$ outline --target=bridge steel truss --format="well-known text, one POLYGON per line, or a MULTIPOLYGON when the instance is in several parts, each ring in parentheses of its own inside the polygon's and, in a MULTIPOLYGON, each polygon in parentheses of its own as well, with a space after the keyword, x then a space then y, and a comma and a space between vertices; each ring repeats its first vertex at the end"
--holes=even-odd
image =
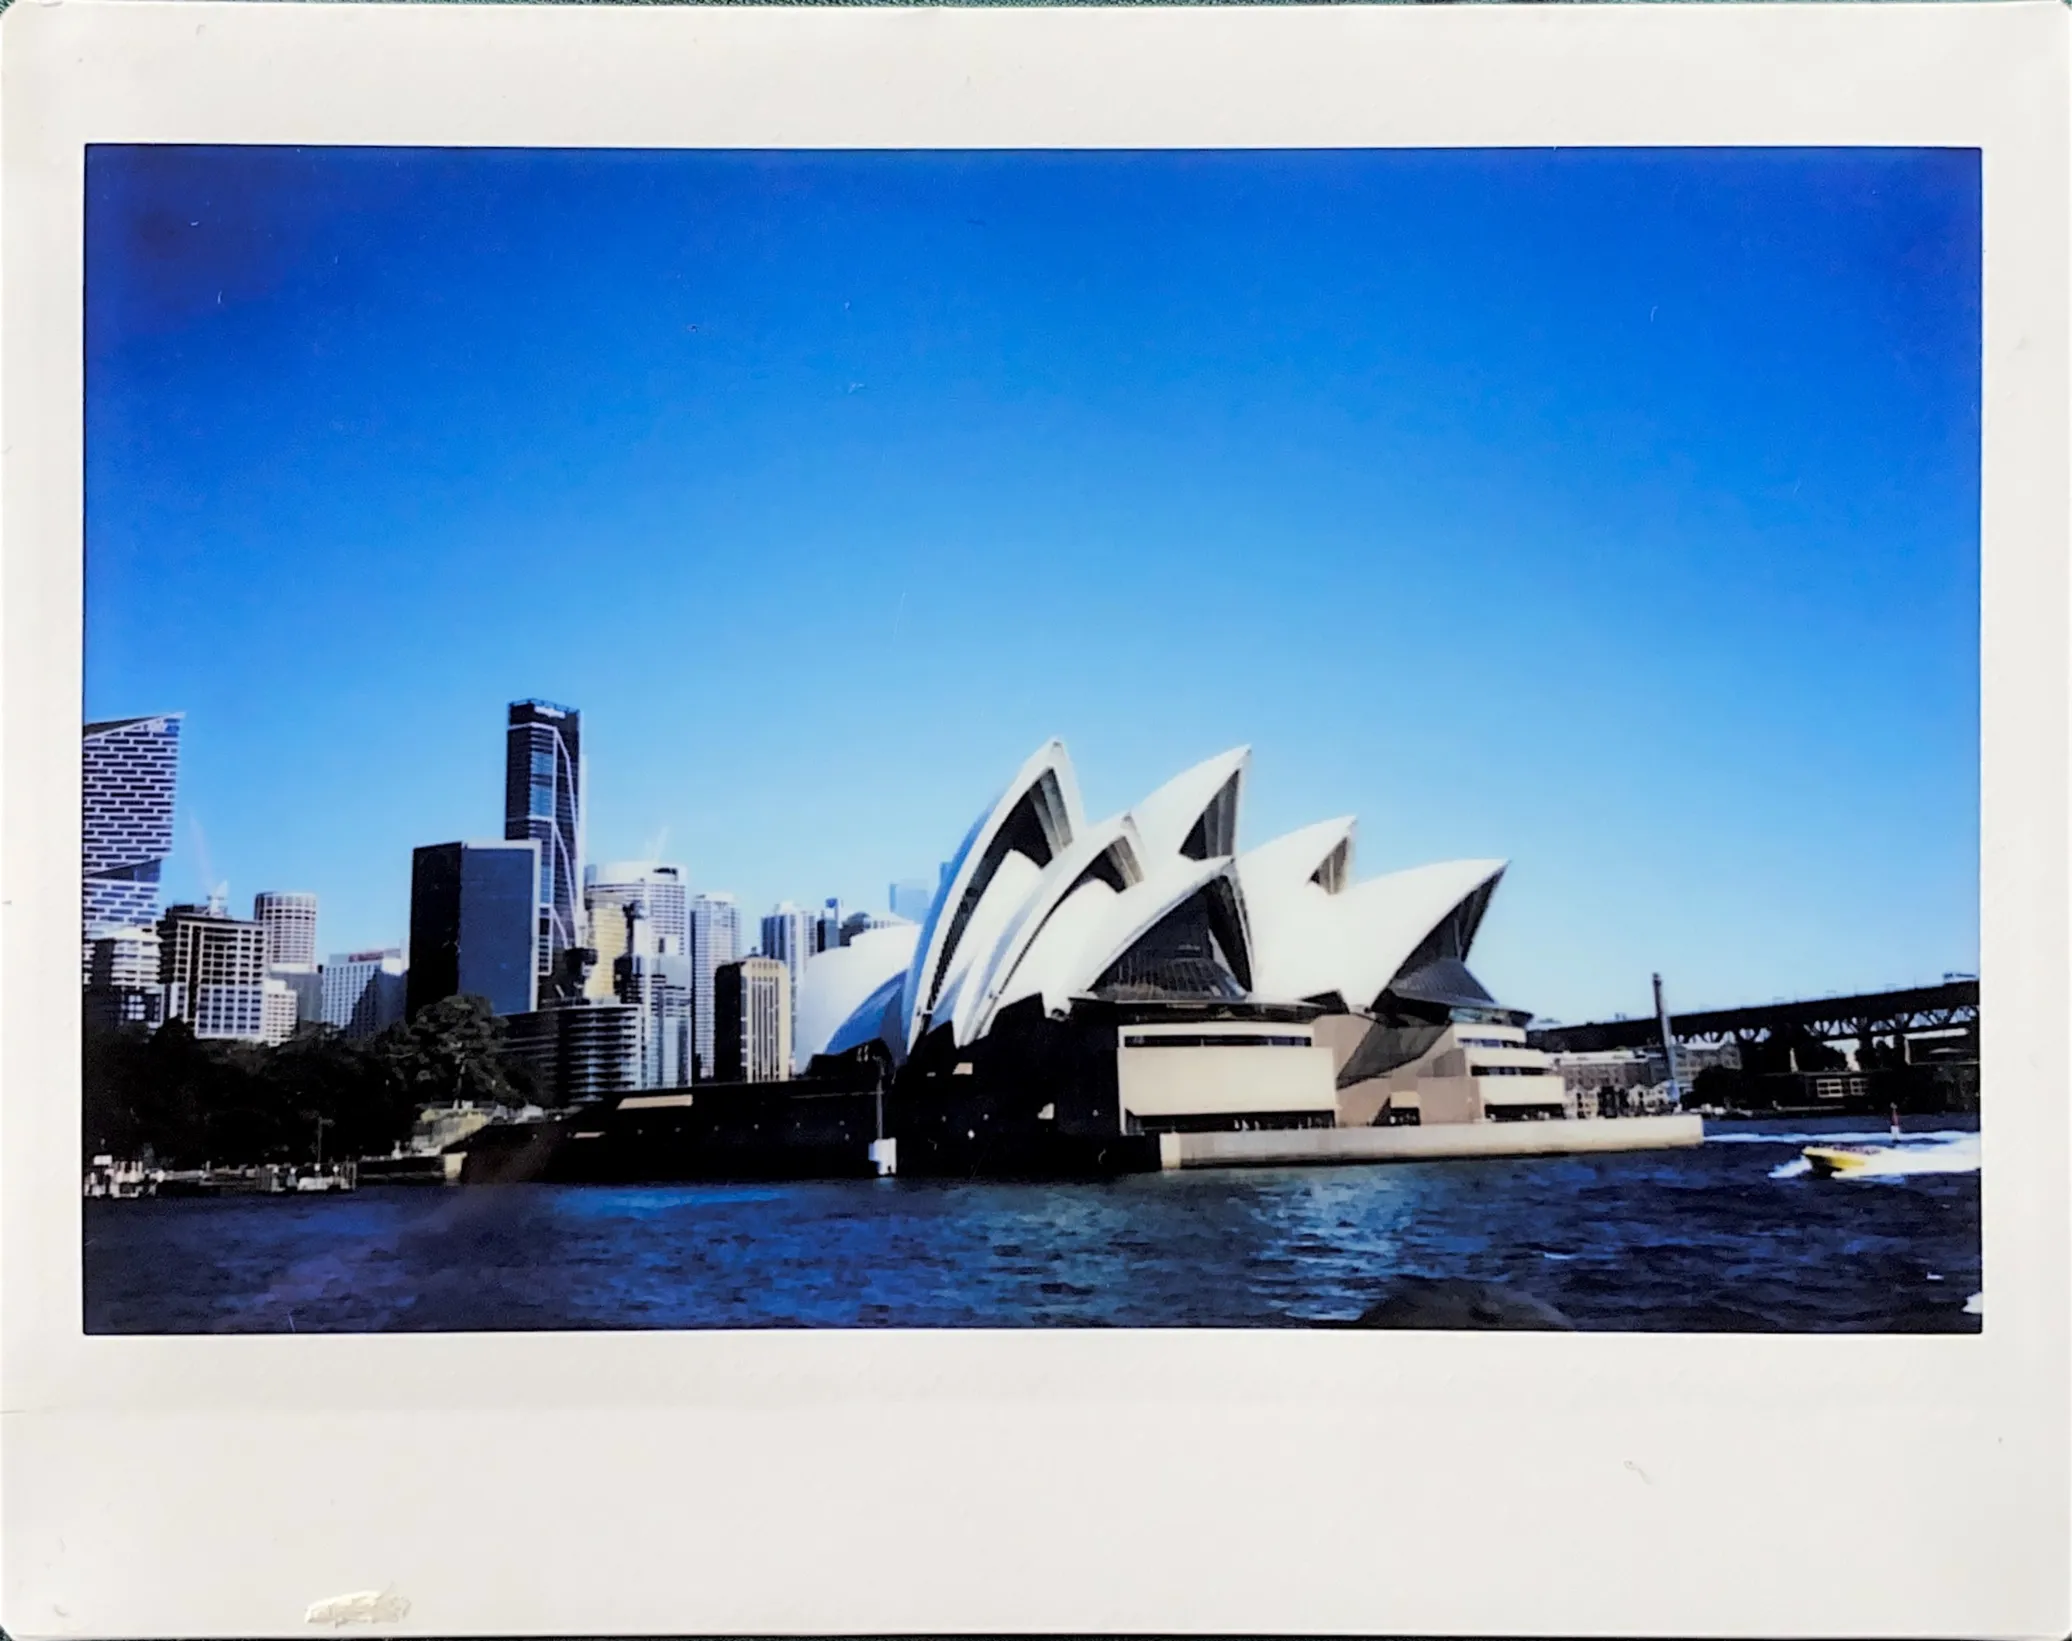
MULTIPOLYGON (((1758 1043, 1786 1031, 1824 1041, 1898 1039, 1976 1027, 1979 1021, 1979 987, 1975 978, 1909 989, 1673 1015, 1668 1023, 1675 1039, 1693 1044, 1758 1043)), ((1659 1046, 1658 1029, 1653 1017, 1539 1029, 1529 1033, 1534 1046, 1550 1051, 1586 1052, 1659 1046)))

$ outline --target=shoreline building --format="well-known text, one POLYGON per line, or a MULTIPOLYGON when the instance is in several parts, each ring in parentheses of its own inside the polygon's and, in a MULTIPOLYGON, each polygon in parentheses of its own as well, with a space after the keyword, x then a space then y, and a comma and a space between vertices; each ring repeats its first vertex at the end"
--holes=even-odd
POLYGON ((172 848, 182 713, 172 713, 86 723, 83 728, 82 771, 82 969, 90 962, 90 941, 111 931, 152 926, 158 921, 161 873, 172 848))
POLYGON ((1564 1117, 1573 1109, 1551 1057, 1525 1045, 1526 1013, 1498 1004, 1465 965, 1505 862, 1459 860, 1355 880, 1353 818, 1329 820, 1245 850, 1238 832, 1250 750, 1239 747, 1183 772, 1123 814, 1089 819, 1064 745, 1053 740, 1031 757, 967 833, 920 924, 862 933, 809 968, 799 1057, 876 1066, 904 1171, 1135 1167, 1164 1134, 1564 1117))
POLYGON ((747 957, 721 966, 716 974, 716 1038, 718 1081, 740 1083, 789 1079, 792 1065, 790 972, 785 962, 767 955, 747 957))
POLYGON ((642 904, 657 943, 675 942, 674 952, 687 957, 692 949, 688 894, 684 868, 652 860, 594 865, 585 867, 585 911, 590 949, 596 953, 595 965, 586 984, 586 994, 600 1001, 614 997, 615 963, 627 951, 625 909, 635 902, 642 904))
POLYGON ((716 975, 719 967, 742 957, 740 911, 734 896, 723 892, 693 894, 689 903, 693 994, 694 1080, 707 1081, 716 1078, 716 975))
POLYGON ((580 874, 583 838, 581 727, 579 711, 537 699, 510 702, 507 715, 505 838, 511 841, 531 840, 537 845, 536 928, 536 975, 544 981, 563 972, 563 952, 585 946, 580 874))
POLYGON ((321 1004, 319 1018, 354 1041, 373 1037, 406 1018, 407 968, 401 948, 379 948, 331 955, 321 970, 321 1004))
POLYGON ((536 966, 541 845, 531 838, 421 845, 413 854, 408 968, 406 972, 406 1012, 412 1016, 429 1004, 454 996, 482 996, 496 1015, 528 1014, 538 1007, 541 978, 536 966))
POLYGON ((790 1040, 796 1042, 796 1004, 802 989, 806 966, 815 953, 822 949, 821 936, 825 926, 820 914, 807 911, 786 900, 761 919, 761 955, 783 963, 787 972, 787 1027, 790 1040))

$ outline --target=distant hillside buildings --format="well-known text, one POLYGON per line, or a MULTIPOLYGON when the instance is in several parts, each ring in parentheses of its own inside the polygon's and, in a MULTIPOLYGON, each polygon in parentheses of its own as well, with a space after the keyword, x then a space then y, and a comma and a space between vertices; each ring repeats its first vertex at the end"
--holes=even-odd
POLYGON ((752 951, 739 902, 723 891, 694 892, 682 865, 654 860, 585 863, 585 761, 578 709, 531 697, 506 707, 503 837, 428 844, 412 850, 408 944, 319 955, 318 896, 305 891, 261 890, 248 920, 231 916, 221 897, 159 911, 160 874, 172 848, 182 716, 176 712, 86 724, 82 960, 86 1018, 99 1025, 153 1028, 175 1018, 207 1038, 274 1044, 311 1025, 366 1041, 443 998, 480 997, 505 1023, 506 1041, 551 1104, 634 1087, 679 1087, 713 1079, 766 1080, 792 1076, 797 1004, 809 961, 869 933, 923 917, 934 888, 918 881, 890 885, 888 913, 848 911, 837 897, 807 908, 787 901, 760 921, 760 951, 752 951))

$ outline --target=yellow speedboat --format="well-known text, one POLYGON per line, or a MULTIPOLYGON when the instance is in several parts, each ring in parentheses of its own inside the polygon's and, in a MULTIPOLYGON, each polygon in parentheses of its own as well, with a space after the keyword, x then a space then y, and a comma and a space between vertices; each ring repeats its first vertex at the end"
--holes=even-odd
POLYGON ((1832 1177, 1866 1170, 1883 1152, 1883 1148, 1868 1146, 1835 1145, 1831 1146, 1809 1146, 1803 1149, 1802 1156, 1817 1177, 1832 1177))

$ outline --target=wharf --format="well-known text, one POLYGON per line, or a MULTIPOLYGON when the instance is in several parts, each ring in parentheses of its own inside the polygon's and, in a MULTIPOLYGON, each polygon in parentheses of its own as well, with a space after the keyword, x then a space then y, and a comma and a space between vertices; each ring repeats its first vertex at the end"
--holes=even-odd
POLYGON ((1368 1127, 1166 1133, 1159 1136, 1160 1165, 1167 1170, 1188 1168, 1322 1166, 1401 1161, 1581 1154, 1696 1146, 1704 1141, 1703 1119, 1691 1113, 1652 1116, 1368 1127))

